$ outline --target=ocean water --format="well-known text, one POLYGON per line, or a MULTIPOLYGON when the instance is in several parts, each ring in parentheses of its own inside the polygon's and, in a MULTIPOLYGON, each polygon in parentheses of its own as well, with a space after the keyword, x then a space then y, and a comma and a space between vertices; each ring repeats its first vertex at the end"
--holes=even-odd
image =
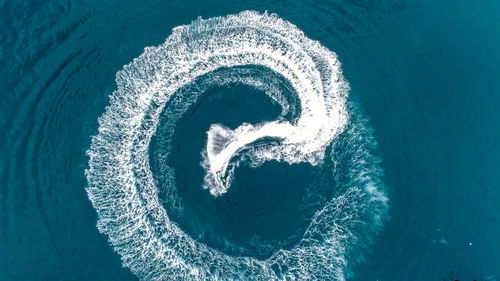
POLYGON ((489 280, 500 280, 500 197, 498 173, 500 130, 500 1, 381 1, 106 1, 0 2, 1 141, 0 154, 0 280, 489 280), (223 172, 228 189, 222 189, 214 173, 223 172))

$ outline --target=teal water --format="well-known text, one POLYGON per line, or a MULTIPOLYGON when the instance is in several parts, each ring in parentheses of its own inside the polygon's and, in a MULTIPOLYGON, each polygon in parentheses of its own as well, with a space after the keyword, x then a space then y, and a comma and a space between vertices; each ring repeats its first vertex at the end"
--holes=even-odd
MULTIPOLYGON (((497 280, 500 276, 500 194, 498 190, 499 128, 500 3, 493 1, 424 1, 416 2, 382 1, 204 2, 158 1, 145 4, 134 1, 29 2, 23 3, 1 2, 0 57, 2 81, 0 171, 0 280, 167 280, 205 278, 256 280, 303 278, 326 280, 497 280), (263 79, 278 89, 286 101, 278 102, 266 95, 266 89, 233 83, 214 83, 239 69, 215 71, 180 89, 159 116, 158 126, 147 148, 150 170, 159 203, 146 213, 147 220, 158 222, 154 209, 165 210, 169 220, 129 236, 135 216, 123 212, 123 220, 102 221, 110 211, 85 191, 96 182, 108 183, 108 177, 88 181, 85 171, 90 169, 89 155, 92 139, 100 133, 98 119, 106 112, 111 96, 119 84, 115 79, 117 72, 145 52, 144 47, 161 45, 177 26, 189 24, 194 20, 237 13, 245 10, 268 11, 297 26, 304 34, 337 54, 350 89, 347 104, 350 122, 326 148, 324 161, 317 165, 271 161, 252 166, 252 149, 281 145, 277 139, 265 138, 242 150, 231 162, 241 164, 235 168, 228 192, 215 197, 204 186, 205 169, 200 164, 211 124, 219 123, 233 130, 245 122, 255 124, 278 119, 294 121, 303 109, 290 82, 269 70, 254 66, 240 69, 237 76, 263 79), (153 245, 156 237, 181 258, 175 262, 153 245), (369 182, 389 200, 384 204, 370 199, 369 182), (198 270, 198 275, 186 276, 172 263, 198 270), (295 255, 296 249, 308 249, 306 256, 295 255), (283 103, 291 107, 287 114, 282 111, 283 103), (186 236, 170 232, 175 227, 186 236), (362 178, 367 172, 372 182, 362 178)), ((144 206, 129 209, 139 213, 152 206, 141 197, 144 206)), ((116 196, 111 202, 120 202, 124 197, 116 196)), ((144 176, 137 170, 136 179, 144 176)))

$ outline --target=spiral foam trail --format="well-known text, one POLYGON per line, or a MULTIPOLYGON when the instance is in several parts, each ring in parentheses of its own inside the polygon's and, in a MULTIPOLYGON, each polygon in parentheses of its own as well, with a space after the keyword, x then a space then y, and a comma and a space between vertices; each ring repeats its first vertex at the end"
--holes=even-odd
MULTIPOLYGON (((170 220, 165 209, 160 203, 150 167, 148 149, 150 141, 158 126, 160 114, 173 105, 178 106, 172 114, 171 130, 175 130, 175 122, 199 96, 181 92, 199 78, 221 70, 249 66, 263 67, 286 80, 292 87, 300 104, 296 106, 288 102, 280 90, 266 85, 266 78, 228 75, 213 83, 220 85, 227 83, 244 83, 262 89, 283 108, 281 117, 277 120, 260 124, 243 124, 233 131, 215 123, 207 133, 207 147, 202 153, 206 173, 204 187, 217 196, 224 192, 216 182, 215 173, 221 170, 230 183, 239 160, 237 154, 244 149, 255 166, 267 160, 284 161, 291 164, 305 162, 315 165, 322 163, 328 146, 349 128, 350 134, 342 138, 356 142, 356 126, 364 124, 349 122, 347 99, 349 87, 343 77, 337 55, 307 37, 297 27, 273 14, 246 11, 238 14, 196 21, 189 25, 177 27, 161 46, 146 48, 143 54, 116 75, 117 89, 110 97, 110 104, 99 120, 98 134, 94 136, 89 151, 89 167, 86 173, 89 184, 87 192, 99 216, 98 229, 108 235, 110 243, 121 256, 124 264, 142 280, 168 280, 251 279, 255 280, 325 278, 343 280, 347 266, 346 257, 356 235, 355 227, 357 219, 364 218, 375 228, 384 212, 385 198, 382 192, 378 191, 380 171, 372 166, 365 169, 352 164, 352 184, 325 205, 315 216, 300 242, 291 250, 278 250, 268 259, 229 256, 192 239, 170 220), (257 146, 251 144, 263 138, 277 139, 272 144, 257 146), (291 121, 283 117, 290 110, 295 114, 291 121)), ((351 149, 370 150, 365 146, 357 146, 347 141, 351 149)), ((173 183, 176 177, 170 171, 167 178, 173 183)), ((368 151, 359 157, 371 157, 368 151)))

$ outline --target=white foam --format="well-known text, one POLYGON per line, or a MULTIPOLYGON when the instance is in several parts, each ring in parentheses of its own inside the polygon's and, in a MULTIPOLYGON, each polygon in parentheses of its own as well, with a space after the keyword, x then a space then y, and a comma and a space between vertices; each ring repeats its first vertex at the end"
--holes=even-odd
MULTIPOLYGON (((249 257, 231 257, 193 240, 171 221, 158 199, 158 194, 149 165, 148 145, 158 125, 160 114, 169 101, 175 100, 181 113, 187 110, 181 104, 189 104, 198 97, 174 94, 200 77, 222 68, 255 65, 270 69, 290 84, 300 100, 300 115, 292 121, 282 119, 260 124, 244 124, 233 130, 214 124, 208 132, 203 165, 206 169, 205 185, 214 196, 225 192, 217 185, 213 176, 220 169, 231 179, 230 165, 235 154, 248 146, 251 158, 257 163, 273 159, 290 163, 308 162, 315 166, 323 161, 326 147, 343 131, 348 121, 346 103, 348 84, 343 78, 337 56, 315 41, 309 39, 297 27, 273 14, 246 11, 238 14, 196 21, 189 25, 177 27, 161 46, 146 48, 143 54, 117 74, 117 89, 110 97, 110 104, 100 118, 98 135, 94 136, 89 151, 89 168, 86 173, 89 184, 88 195, 99 215, 98 229, 109 236, 110 243, 121 256, 124 264, 142 280, 165 280, 252 279, 256 280, 322 278, 344 280, 345 256, 351 233, 341 222, 357 214, 351 203, 367 195, 375 202, 385 203, 385 198, 371 180, 364 190, 357 187, 334 199, 318 212, 300 243, 291 250, 280 250, 264 261, 249 257), (279 142, 264 146, 252 147, 252 143, 263 138, 277 138, 279 142)), ((266 79, 226 78, 217 83, 223 84, 230 80, 263 88, 266 79)), ((283 106, 283 115, 290 107, 280 93, 268 88, 265 93, 283 106)), ((180 114, 173 114, 171 118, 179 118, 180 114)), ((171 171, 166 178, 174 178, 171 171)))
MULTIPOLYGON (((264 157, 263 161, 274 160, 285 161, 289 163, 309 162, 314 165, 323 160, 325 147, 342 131, 348 119, 345 104, 349 85, 343 79, 336 55, 316 42, 305 37, 303 33, 289 23, 280 20, 271 15, 263 17, 253 14, 244 21, 245 29, 239 29, 239 22, 230 38, 222 38, 220 32, 213 32, 217 42, 216 54, 226 57, 230 56, 239 62, 224 62, 234 66, 241 64, 253 64, 268 67, 288 80, 299 96, 302 111, 298 119, 293 123, 279 121, 253 125, 247 123, 232 131, 219 126, 213 126, 208 134, 205 168, 208 167, 207 173, 212 175, 206 177, 205 185, 215 196, 225 192, 216 183, 216 172, 221 170, 223 175, 227 174, 227 168, 235 153, 253 142, 265 137, 277 138, 281 141, 279 147, 273 146, 262 147, 254 153, 264 157), (232 136, 225 144, 211 139, 222 135, 232 136), (232 47, 225 50, 227 44, 232 47)), ((204 37, 208 41, 213 39, 204 37)), ((230 27, 224 26, 224 30, 230 27)))

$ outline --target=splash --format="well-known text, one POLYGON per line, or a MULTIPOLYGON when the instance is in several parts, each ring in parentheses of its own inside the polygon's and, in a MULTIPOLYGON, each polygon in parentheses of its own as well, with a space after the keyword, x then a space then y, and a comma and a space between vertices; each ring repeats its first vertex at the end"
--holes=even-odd
MULTIPOLYGON (((381 172, 376 158, 370 154, 375 144, 372 138, 361 138, 358 134, 371 135, 358 116, 349 122, 347 99, 349 87, 343 77, 337 56, 319 43, 308 38, 297 27, 273 14, 246 11, 238 14, 196 21, 189 25, 177 27, 161 46, 145 48, 145 52, 116 75, 117 89, 110 97, 110 104, 99 120, 98 134, 94 136, 89 151, 89 168, 86 173, 89 184, 87 192, 99 216, 98 229, 108 235, 111 245, 121 256, 124 264, 142 280, 187 280, 246 279, 259 280, 315 278, 344 280, 348 266, 347 258, 356 247, 354 241, 363 240, 380 226, 381 217, 385 214, 386 198, 379 189, 381 172), (204 185, 214 197, 226 192, 217 180, 217 172, 221 172, 230 188, 234 169, 244 159, 250 160, 254 167, 272 159, 293 164, 307 162, 313 165, 320 165, 324 162, 327 148, 333 148, 327 161, 350 160, 341 165, 349 174, 349 181, 340 181, 338 195, 317 212, 299 243, 291 250, 281 249, 265 260, 242 256, 238 257, 229 256, 192 239, 170 220, 164 207, 160 204, 149 162, 148 146, 164 111, 169 116, 166 142, 170 142, 176 121, 197 99, 204 89, 192 93, 184 90, 199 85, 199 79, 204 79, 203 87, 236 83, 246 84, 263 91, 283 108, 278 120, 256 124, 243 124, 233 130, 215 123, 207 133, 207 146, 202 152, 202 165, 206 171, 204 185), (253 74, 251 68, 267 68, 276 78, 253 74), (280 79, 284 79, 296 95, 292 98, 281 90, 280 79), (368 224, 363 231, 359 222, 368 224), (261 140, 265 145, 256 145, 261 140)), ((167 167, 164 177, 174 191, 175 174, 167 167)), ((333 175, 340 173, 334 164, 333 175)))

